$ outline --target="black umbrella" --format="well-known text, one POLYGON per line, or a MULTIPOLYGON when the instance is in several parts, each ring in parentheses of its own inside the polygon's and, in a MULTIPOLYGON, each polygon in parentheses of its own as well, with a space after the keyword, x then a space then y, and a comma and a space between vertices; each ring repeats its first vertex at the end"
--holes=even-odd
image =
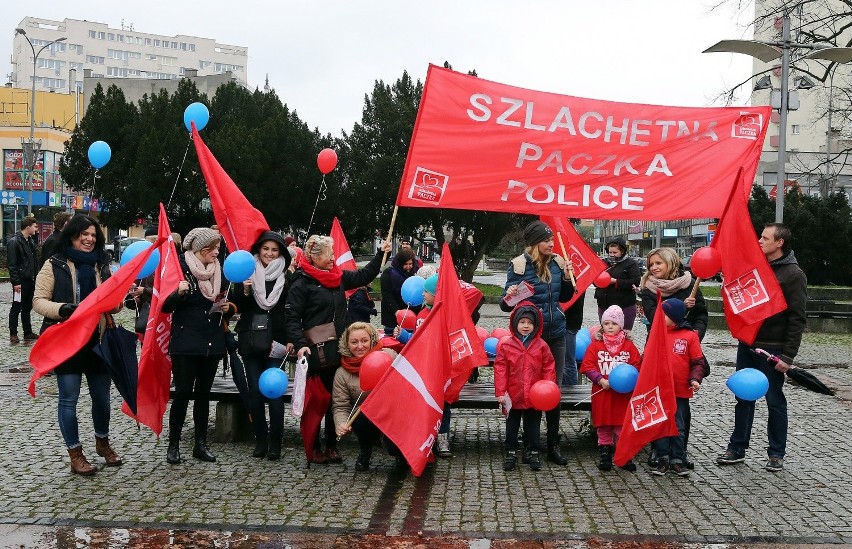
POLYGON ((137 409, 138 363, 136 352, 137 335, 122 327, 115 325, 111 317, 108 317, 107 327, 102 335, 100 342, 93 347, 93 351, 102 358, 110 373, 116 388, 135 416, 137 409))
MULTIPOLYGON (((804 388, 822 394, 834 396, 834 391, 826 385, 815 376, 809 372, 801 368, 791 367, 786 373, 789 379, 804 388)), ((779 359, 775 356, 760 348, 756 348, 752 350, 756 353, 766 357, 767 362, 773 364, 777 363, 779 359)))

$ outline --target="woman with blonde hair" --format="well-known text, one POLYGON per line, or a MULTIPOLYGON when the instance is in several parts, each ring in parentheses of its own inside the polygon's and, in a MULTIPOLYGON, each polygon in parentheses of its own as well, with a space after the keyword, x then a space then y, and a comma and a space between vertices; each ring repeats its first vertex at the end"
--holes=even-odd
MULTIPOLYGON (((341 365, 337 342, 344 331, 347 311, 345 291, 368 285, 378 275, 384 253, 392 248, 387 240, 371 261, 365 266, 357 270, 341 270, 335 261, 332 238, 328 236, 311 235, 305 244, 304 257, 295 273, 287 296, 285 322, 286 342, 293 344, 299 358, 308 357, 308 375, 319 375, 326 389, 331 393, 336 370, 341 365)), ((325 432, 326 452, 321 452, 320 437, 316 437, 315 447, 310 461, 314 463, 342 463, 342 458, 336 447, 336 436, 330 404, 325 417, 325 432)))

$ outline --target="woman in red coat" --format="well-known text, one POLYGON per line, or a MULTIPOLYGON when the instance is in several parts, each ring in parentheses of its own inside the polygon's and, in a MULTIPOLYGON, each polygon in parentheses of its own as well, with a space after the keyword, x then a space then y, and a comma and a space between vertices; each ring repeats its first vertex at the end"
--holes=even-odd
MULTIPOLYGON (((641 360, 640 353, 623 329, 624 323, 624 313, 618 305, 612 305, 602 315, 602 326, 587 349, 579 372, 584 374, 600 388, 595 387, 592 396, 592 422, 597 431, 600 456, 598 468, 603 471, 611 470, 614 444, 619 436, 632 393, 619 393, 611 389, 608 381, 609 375, 616 364, 625 363, 639 368, 641 360)), ((631 460, 621 468, 632 472, 636 470, 636 465, 631 460)))
POLYGON ((541 310, 530 302, 524 301, 517 305, 510 316, 511 336, 502 339, 498 347, 494 365, 495 396, 503 409, 508 410, 506 422, 506 456, 504 462, 504 470, 515 470, 518 431, 522 420, 524 425, 524 437, 526 444, 524 451, 524 462, 529 463, 532 470, 536 471, 541 468, 539 435, 542 412, 534 409, 530 397, 530 389, 537 381, 544 380, 556 381, 555 361, 548 345, 541 337, 544 322, 541 310))

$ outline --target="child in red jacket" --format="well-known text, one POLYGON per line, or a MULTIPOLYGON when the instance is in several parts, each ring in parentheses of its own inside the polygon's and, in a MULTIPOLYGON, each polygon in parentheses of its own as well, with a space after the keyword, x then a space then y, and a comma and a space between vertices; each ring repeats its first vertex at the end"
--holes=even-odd
MULTIPOLYGON (((632 393, 618 393, 610 388, 609 375, 616 364, 627 363, 639 369, 641 358, 639 351, 623 329, 625 320, 623 310, 615 304, 606 309, 601 317, 602 325, 587 349, 579 372, 585 375, 598 387, 593 387, 592 400, 592 422, 597 431, 599 450, 599 459, 598 468, 602 471, 612 470, 613 449, 620 432, 632 393)), ((632 472, 636 470, 636 466, 631 459, 622 468, 632 472)))
POLYGON ((510 316, 510 326, 513 337, 503 339, 499 344, 494 364, 495 396, 503 409, 508 409, 505 439, 506 453, 503 470, 510 471, 515 470, 518 432, 523 419, 525 442, 524 461, 529 463, 531 470, 536 471, 541 469, 539 438, 542 412, 533 408, 529 395, 532 385, 540 380, 556 381, 555 360, 547 344, 541 338, 543 319, 541 311, 530 302, 524 301, 517 305, 510 316))
POLYGON ((662 307, 666 317, 666 331, 667 345, 672 355, 670 360, 675 394, 677 403, 675 419, 679 435, 663 438, 654 442, 658 463, 657 467, 650 472, 663 477, 669 470, 680 476, 689 476, 689 470, 685 467, 684 418, 689 412, 689 401, 699 389, 704 377, 709 374, 709 365, 703 353, 697 334, 685 320, 687 309, 683 301, 676 298, 671 298, 663 302, 662 307))

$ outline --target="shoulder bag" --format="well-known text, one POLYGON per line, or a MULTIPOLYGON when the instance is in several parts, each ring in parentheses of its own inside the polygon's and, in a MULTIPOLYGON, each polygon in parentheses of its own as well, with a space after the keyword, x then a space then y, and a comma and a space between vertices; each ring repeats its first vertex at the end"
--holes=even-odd
POLYGON ((252 313, 251 321, 247 330, 239 333, 239 352, 243 355, 255 355, 268 356, 272 345, 272 337, 269 313, 265 311, 252 313))
POLYGON ((333 321, 328 323, 322 324, 303 331, 303 334, 309 345, 311 352, 309 359, 309 365, 311 370, 324 370, 338 367, 340 362, 338 346, 338 339, 334 322, 333 321))

